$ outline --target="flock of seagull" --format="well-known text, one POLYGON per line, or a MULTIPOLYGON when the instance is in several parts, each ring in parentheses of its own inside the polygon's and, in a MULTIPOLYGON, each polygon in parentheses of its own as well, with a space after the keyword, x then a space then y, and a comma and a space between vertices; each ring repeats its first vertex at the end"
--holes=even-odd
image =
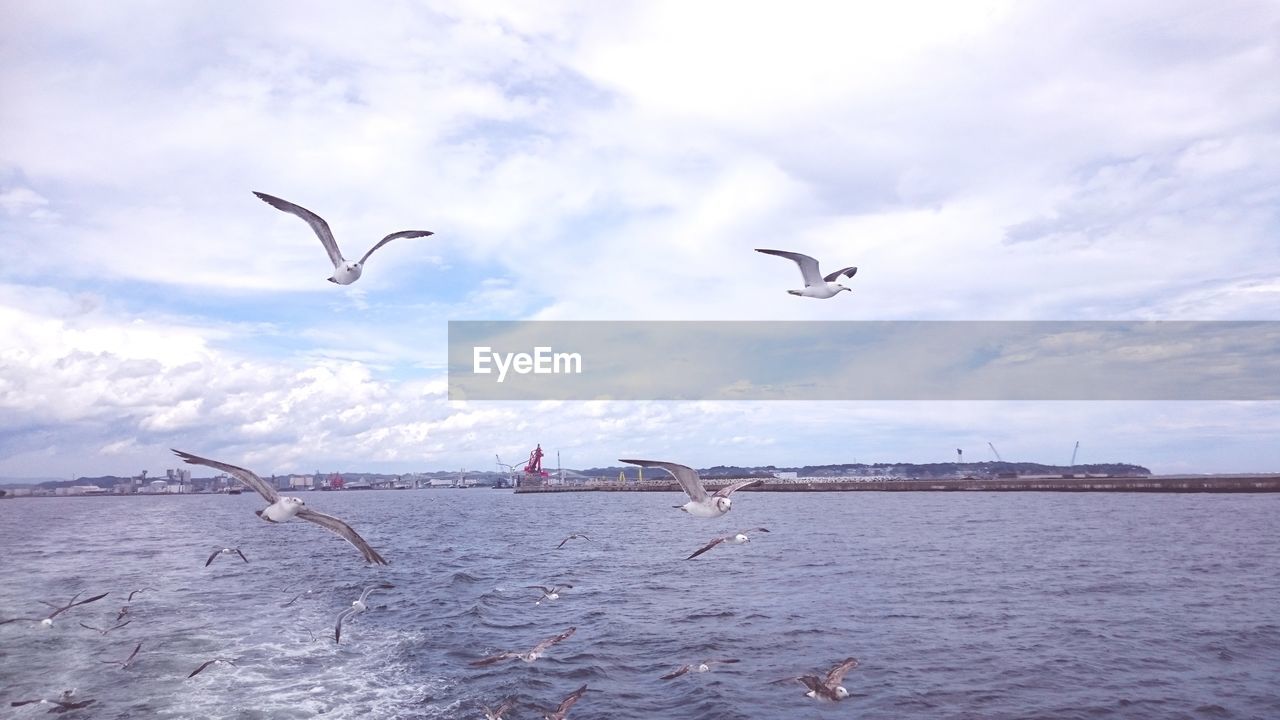
MULTIPOLYGON (((319 525, 351 543, 369 564, 388 565, 387 561, 345 521, 309 508, 302 498, 281 495, 275 487, 248 469, 174 449, 174 453, 186 463, 206 466, 231 475, 260 495, 268 506, 254 512, 264 522, 278 524, 296 518, 319 525)), ((269 194, 253 192, 259 199, 282 211, 303 219, 318 236, 334 267, 328 281, 345 286, 358 280, 370 255, 394 239, 433 236, 430 230, 403 230, 386 235, 355 262, 345 259, 327 222, 313 211, 269 194)), ((675 507, 697 518, 723 517, 732 507, 732 494, 761 480, 743 480, 708 494, 696 470, 673 462, 630 459, 621 459, 624 463, 662 469, 673 476, 688 496, 688 502, 675 507)), ((786 291, 792 295, 817 299, 830 299, 849 288, 837 281, 857 274, 853 266, 822 276, 817 259, 797 252, 757 248, 757 252, 789 259, 797 264, 804 282, 803 289, 786 291)), ((785 678, 773 682, 800 682, 808 688, 807 697, 838 701, 850 695, 841 684, 846 673, 859 665, 853 657, 839 661, 825 676, 809 675, 785 678)), ((573 636, 577 628, 572 627, 539 642, 526 651, 507 650, 469 662, 471 667, 484 667, 515 659, 531 664, 552 648, 573 636)), ((110 593, 104 593, 81 600, 79 593, 63 606, 41 600, 53 611, 42 617, 18 617, 0 620, 0 625, 21 621, 32 621, 47 629, 54 625, 54 618, 74 608, 99 601, 110 593)), ((39 704, 51 705, 49 713, 71 712, 92 706, 96 700, 73 700, 75 690, 66 690, 56 699, 39 698, 10 701, 12 707, 39 704)), ((369 609, 368 600, 374 591, 394 588, 386 582, 365 587, 358 599, 336 616, 333 639, 339 644, 344 623, 369 609)), ((750 541, 749 533, 769 533, 768 528, 758 527, 714 538, 686 558, 690 561, 723 544, 742 544, 750 541)), ((691 672, 706 673, 715 665, 738 663, 737 659, 723 658, 682 665, 659 678, 668 681, 691 672)), ((544 710, 544 720, 565 720, 572 706, 589 691, 585 684, 566 696, 555 709, 544 710)), ((130 613, 128 603, 119 609, 114 626, 107 628, 79 624, 104 636, 133 622, 124 618, 130 613)), ((566 584, 549 586, 526 586, 542 592, 535 604, 558 599, 561 592, 574 586, 566 584)), ((503 720, 516 704, 511 698, 493 708, 483 707, 487 720, 503 720)), ((250 562, 238 546, 215 549, 204 563, 206 568, 221 556, 238 556, 245 564, 250 562)), ((127 669, 133 665, 144 645, 139 641, 125 659, 98 660, 127 669)), ((217 658, 204 661, 186 677, 193 678, 213 665, 236 665, 231 659, 217 658)), ((556 550, 573 540, 592 540, 584 534, 574 532, 561 541, 556 550)), ((135 595, 151 588, 130 591, 127 602, 131 603, 135 595)), ((301 594, 281 606, 293 605, 301 594)))

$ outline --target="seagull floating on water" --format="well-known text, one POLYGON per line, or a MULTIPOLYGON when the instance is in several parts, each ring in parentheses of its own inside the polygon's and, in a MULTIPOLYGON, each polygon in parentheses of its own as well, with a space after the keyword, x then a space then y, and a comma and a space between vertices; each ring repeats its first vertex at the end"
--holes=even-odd
POLYGON ((53 625, 53 618, 64 612, 74 607, 91 603, 106 597, 110 593, 105 593, 83 600, 77 601, 77 598, 83 593, 77 593, 67 605, 61 606, 45 601, 39 601, 45 605, 54 608, 53 612, 43 618, 33 617, 21 617, 8 619, 0 621, 0 625, 6 624, 20 620, 25 620, 38 621, 42 627, 48 628, 53 625))
POLYGON ((18 707, 37 703, 54 705, 57 706, 47 711, 51 714, 59 714, 87 707, 95 703, 94 699, 76 702, 71 699, 75 693, 74 689, 64 691, 59 700, 37 699, 14 701, 10 703, 11 707, 18 707))
POLYGON ((287 521, 294 517, 319 525, 340 535, 358 549, 369 563, 384 565, 388 564, 367 542, 348 525, 340 519, 308 508, 301 498, 280 495, 276 489, 254 473, 246 469, 193 455, 182 451, 172 450, 187 463, 208 466, 233 475, 260 494, 270 505, 263 510, 255 511, 258 516, 267 522, 278 523, 287 521))
POLYGON ((857 267, 850 266, 824 276, 820 273, 818 261, 810 256, 795 252, 766 249, 755 249, 758 252, 790 259, 798 265, 806 286, 801 290, 788 290, 788 294, 819 299, 827 299, 833 297, 842 291, 851 291, 851 289, 836 282, 843 276, 852 277, 857 273, 857 267))
POLYGON ((503 715, 511 710, 515 705, 514 699, 507 698, 503 700, 496 708, 492 708, 482 705, 486 720, 504 720, 503 715))
POLYGON ((544 720, 566 720, 569 709, 587 692, 587 685, 585 684, 564 698, 559 704, 555 710, 544 714, 544 720))
POLYGON ((412 230, 395 232, 385 237, 364 254, 359 261, 352 263, 344 258, 326 221, 315 213, 295 204, 267 194, 254 191, 258 198, 280 210, 294 215, 304 220, 317 235, 325 248, 334 266, 334 273, 327 280, 342 285, 349 285, 361 277, 363 266, 371 254, 390 241, 401 238, 423 237, 433 235, 431 231, 412 230))
POLYGON ((226 664, 235 666, 235 663, 230 660, 218 659, 209 660, 203 663, 188 675, 188 679, 192 678, 204 670, 211 665, 220 664, 226 664))
POLYGON ((850 657, 842 661, 830 670, 824 678, 820 678, 816 675, 809 675, 791 678, 786 678, 775 682, 780 683, 798 680, 810 689, 806 697, 836 701, 843 700, 849 696, 847 689, 840 684, 848 671, 857 667, 860 663, 857 659, 850 657))
POLYGON ((760 532, 766 533, 770 532, 767 528, 759 527, 732 534, 719 537, 712 540, 707 544, 687 557, 686 560, 691 560, 719 545, 726 542, 731 542, 735 544, 749 543, 750 539, 747 533, 760 532))
POLYGON ((556 549, 562 548, 568 541, 578 539, 584 539, 589 541, 593 541, 589 537, 584 534, 575 533, 568 536, 562 540, 556 549))
POLYGON ((576 627, 571 627, 559 635, 542 641, 536 645, 529 651, 525 653, 519 653, 508 651, 489 656, 469 663, 472 667, 481 667, 495 664, 504 660, 517 658, 530 664, 540 657, 551 647, 565 640, 574 634, 576 627))
POLYGON ((711 667, 716 664, 729 664, 738 663, 739 659, 716 659, 714 660, 705 660, 697 664, 687 664, 679 667, 660 678, 662 680, 670 680, 692 671, 694 672, 703 673, 710 671, 711 667))
POLYGON ((143 643, 142 642, 138 642, 134 649, 126 659, 122 661, 114 660, 100 660, 99 662, 106 664, 116 664, 120 665, 122 669, 128 669, 138 654, 143 643))
POLYGON ((557 585, 548 587, 539 585, 529 586, 525 588, 534 589, 539 589, 542 593, 542 597, 534 604, 541 604, 542 599, 550 601, 559 599, 561 590, 568 589, 573 589, 572 585, 566 584, 564 585, 557 585))
POLYGON ((351 607, 345 609, 339 613, 336 620, 335 633, 335 643, 339 642, 343 622, 353 616, 357 614, 365 612, 368 608, 367 603, 368 598, 373 591, 381 589, 391 589, 395 586, 385 583, 379 584, 366 587, 362 592, 358 600, 352 602, 351 607))
POLYGON ((629 459, 620 459, 621 462, 647 467, 658 467, 664 469, 675 478, 692 500, 681 506, 674 506, 694 516, 710 518, 722 516, 730 510, 732 505, 730 497, 733 493, 745 487, 761 483, 761 479, 745 480, 734 483, 719 490, 713 495, 708 495, 697 472, 690 467, 670 462, 629 459))
POLYGON ((220 555, 225 555, 236 554, 240 556, 244 563, 248 563, 247 557, 245 557, 238 547, 234 548, 223 548, 219 550, 215 550, 208 558, 204 566, 207 567, 220 555))

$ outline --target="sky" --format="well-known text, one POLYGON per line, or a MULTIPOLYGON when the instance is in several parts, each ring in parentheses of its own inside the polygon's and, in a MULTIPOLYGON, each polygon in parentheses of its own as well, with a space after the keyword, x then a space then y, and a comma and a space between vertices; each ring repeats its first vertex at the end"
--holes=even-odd
POLYGON ((1077 440, 1080 462, 1135 462, 1159 472, 1280 471, 1280 406, 1274 402, 459 402, 446 397, 448 320, 1280 320, 1280 7, 1272 2, 972 3, 386 2, 373 7, 331 2, 0 2, 0 477, 152 474, 177 465, 171 447, 247 466, 261 473, 496 469, 493 455, 520 462, 537 442, 568 467, 602 466, 637 455, 698 466, 872 462, 990 459, 989 441, 1009 460, 1067 463, 1077 440), (302 222, 257 200, 252 190, 280 196, 324 215, 351 256, 395 229, 428 229, 433 237, 398 240, 377 251, 356 285, 334 286, 321 244, 302 222), (758 247, 789 249, 859 269, 849 292, 824 301, 787 296, 800 276, 786 260, 751 252, 758 247))

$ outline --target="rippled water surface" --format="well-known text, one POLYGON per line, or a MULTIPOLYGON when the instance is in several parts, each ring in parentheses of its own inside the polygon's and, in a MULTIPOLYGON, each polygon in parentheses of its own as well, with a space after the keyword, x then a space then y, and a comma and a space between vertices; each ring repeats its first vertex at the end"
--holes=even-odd
POLYGON ((540 496, 473 490, 306 493, 308 504, 346 519, 391 561, 388 568, 367 567, 350 544, 309 523, 266 524, 252 514, 262 503, 255 495, 28 499, 0 501, 0 618, 45 614, 39 602, 110 591, 108 598, 61 614, 49 630, 25 620, 0 626, 0 699, 13 718, 44 716, 48 706, 7 707, 14 698, 53 697, 67 687, 98 703, 67 718, 479 718, 480 705, 515 696, 514 718, 535 718, 585 681, 592 689, 569 714, 575 720, 661 718, 1280 718, 1280 496, 996 493, 742 493, 727 517, 705 521, 674 510, 675 493, 589 493, 540 496), (850 654, 862 662, 845 680, 853 697, 837 705, 809 700, 802 685, 769 681, 827 668, 850 654), (466 663, 500 649, 524 649, 573 625, 577 633, 530 666, 518 660, 477 670, 466 663), (372 609, 344 627, 342 645, 333 643, 333 618, 376 580, 397 586, 371 598, 372 609), (682 559, 717 534, 761 525, 772 529, 745 546, 719 547, 691 562, 682 559), (740 663, 663 682, 657 678, 678 664, 716 657, 740 658, 740 663), (131 624, 104 637, 78 624, 110 626, 130 590, 151 586, 129 603, 131 624), (524 585, 572 583, 560 600, 534 605, 539 595, 524 585), (252 562, 223 557, 204 568, 209 551, 238 544, 252 562), (125 657, 139 640, 144 647, 128 670, 98 661, 125 657), (235 660, 187 680, 189 671, 214 656, 235 660), (595 539, 554 547, 569 532, 584 532, 595 539))

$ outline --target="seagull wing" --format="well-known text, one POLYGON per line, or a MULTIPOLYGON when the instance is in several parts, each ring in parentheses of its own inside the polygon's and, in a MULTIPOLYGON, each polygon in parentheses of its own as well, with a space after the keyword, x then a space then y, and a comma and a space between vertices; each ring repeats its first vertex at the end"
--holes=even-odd
POLYGON ((279 492, 272 486, 256 474, 244 468, 217 461, 204 458, 174 449, 173 452, 187 463, 208 466, 222 471, 232 475, 254 490, 270 504, 274 504, 280 497, 279 492))
POLYGON ((709 498, 696 471, 689 467, 671 462, 629 459, 620 459, 621 462, 647 467, 658 467, 664 469, 676 479, 687 494, 696 502, 706 502, 709 498))
POLYGON ((314 213, 300 206, 273 196, 255 191, 254 193, 258 198, 280 210, 294 215, 306 221, 319 238, 335 268, 345 261, 338 247, 335 239, 326 221, 314 213))
POLYGON ((756 249, 757 252, 790 259, 798 265, 803 277, 806 287, 817 284, 823 281, 819 268, 818 261, 812 257, 803 254, 787 251, 764 249, 756 249))
POLYGON ((668 680, 676 678, 689 672, 692 666, 685 664, 665 675, 660 678, 662 680, 668 680))
POLYGON ((850 657, 842 661, 829 671, 825 679, 824 683, 829 689, 833 689, 840 684, 847 672, 857 667, 859 663, 857 659, 850 657))
POLYGON ((567 543, 574 536, 569 536, 562 540, 559 544, 556 549, 559 549, 563 547, 563 545, 567 543))
POLYGON ((532 653, 541 653, 553 646, 565 640, 574 634, 576 627, 571 627, 562 633, 554 637, 542 641, 532 648, 532 653))
POLYGON ((826 691, 822 683, 818 677, 810 675, 794 678, 802 683, 817 695, 822 695, 826 691))
POLYGON ((366 252, 359 261, 361 265, 377 250, 389 242, 396 239, 403 238, 425 237, 435 234, 430 231, 424 231, 413 230, 409 231, 400 231, 390 234, 385 237, 366 252))
POLYGON ((715 659, 706 661, 707 664, 735 664, 741 661, 737 659, 715 659))
POLYGON ((139 652, 143 642, 139 642, 128 657, 124 662, 123 665, 127 667, 133 660, 139 652))
POLYGON ((241 552, 239 548, 236 548, 235 551, 242 559, 245 563, 248 563, 247 557, 241 552))
POLYGON ((105 635, 108 631, 96 627, 90 626, 84 623, 79 623, 80 626, 88 629, 93 630, 105 635))
POLYGON ((80 605, 91 603, 106 597, 109 593, 104 593, 78 602, 73 601, 65 607, 56 610, 47 618, 52 618, 63 612, 80 605))
POLYGON ((360 595, 360 601, 365 602, 373 591, 384 589, 394 589, 393 585, 385 583, 379 583, 381 584, 372 585, 365 588, 360 595))
POLYGON ((687 557, 686 560, 690 560, 710 550, 720 544, 726 541, 729 537, 718 537, 711 541, 707 544, 687 557))
POLYGON ((221 554, 221 550, 215 550, 208 558, 204 566, 207 567, 215 560, 217 556, 221 554))
POLYGON ((134 596, 138 593, 146 591, 153 591, 154 588, 149 587, 145 587, 140 589, 134 590, 129 593, 127 600, 127 602, 131 602, 134 596))
POLYGON ((762 483, 762 479, 755 479, 736 482, 717 491, 714 496, 727 498, 737 491, 743 488, 762 483))
POLYGON ((204 670, 210 665, 214 664, 217 660, 208 660, 202 664, 194 670, 188 675, 188 680, 204 670))
POLYGON ((556 718, 559 720, 564 720, 569 709, 584 695, 587 690, 587 685, 585 684, 571 693, 561 701, 554 712, 550 717, 556 718))
POLYGON ((518 657, 518 654, 507 651, 471 662, 468 664, 473 667, 481 667, 491 665, 510 658, 518 657))
POLYGON ((743 534, 760 532, 767 533, 771 532, 766 528, 762 527, 758 527, 747 530, 741 531, 743 534))
POLYGON ((316 511, 304 506, 297 513, 298 518, 317 524, 338 534, 359 549, 367 562, 374 564, 388 565, 387 561, 380 556, 359 534, 343 521, 335 517, 316 511))
POLYGON ((538 585, 524 587, 531 589, 538 589, 545 594, 549 594, 554 592, 554 588, 538 585))
POLYGON ((832 273, 822 278, 827 282, 834 282, 842 276, 853 277, 856 273, 858 268, 855 266, 851 266, 832 273))
POLYGON ((343 622, 348 618, 352 616, 356 611, 352 608, 347 608, 339 613, 336 619, 335 632, 335 644, 340 643, 340 636, 343 622))

